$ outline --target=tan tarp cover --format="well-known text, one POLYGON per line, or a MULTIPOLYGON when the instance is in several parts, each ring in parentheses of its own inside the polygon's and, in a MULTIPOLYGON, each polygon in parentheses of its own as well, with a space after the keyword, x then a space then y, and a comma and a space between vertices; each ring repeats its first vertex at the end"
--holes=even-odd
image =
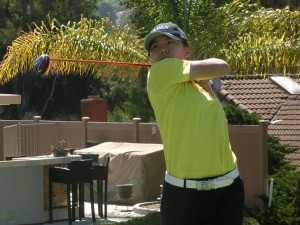
MULTIPOLYGON (((79 150, 74 151, 74 154, 99 154, 99 163, 102 163, 102 157, 106 154, 110 154, 110 159, 108 181, 108 203, 125 203, 132 204, 136 203, 156 200, 160 193, 160 186, 163 182, 165 170, 165 165, 163 151, 163 144, 157 144, 131 143, 121 142, 106 142, 95 146, 79 150), (133 184, 133 194, 131 199, 120 199, 118 196, 117 184, 133 184)), ((84 196, 90 196, 87 192, 84 196)), ((94 188, 96 191, 96 186, 94 188)))

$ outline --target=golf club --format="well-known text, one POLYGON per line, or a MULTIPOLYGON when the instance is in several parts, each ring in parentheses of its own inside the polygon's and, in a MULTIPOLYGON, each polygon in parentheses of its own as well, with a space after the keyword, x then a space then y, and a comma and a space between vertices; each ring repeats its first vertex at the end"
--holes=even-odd
POLYGON ((50 60, 52 61, 69 62, 86 63, 99 64, 109 64, 113 65, 130 66, 150 67, 152 66, 149 64, 142 63, 124 62, 114 62, 110 61, 90 60, 77 59, 57 58, 50 58, 49 55, 45 54, 42 54, 35 59, 34 64, 34 71, 38 72, 36 73, 44 74, 47 70, 49 66, 50 60))

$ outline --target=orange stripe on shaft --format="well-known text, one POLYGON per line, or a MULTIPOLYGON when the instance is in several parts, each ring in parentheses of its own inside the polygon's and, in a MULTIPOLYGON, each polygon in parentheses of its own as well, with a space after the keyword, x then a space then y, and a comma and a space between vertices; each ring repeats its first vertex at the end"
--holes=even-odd
POLYGON ((57 58, 50 58, 50 61, 56 61, 73 62, 91 63, 96 64, 112 64, 116 65, 131 66, 151 67, 151 65, 149 64, 141 63, 123 62, 113 62, 109 61, 91 60, 75 59, 57 58))

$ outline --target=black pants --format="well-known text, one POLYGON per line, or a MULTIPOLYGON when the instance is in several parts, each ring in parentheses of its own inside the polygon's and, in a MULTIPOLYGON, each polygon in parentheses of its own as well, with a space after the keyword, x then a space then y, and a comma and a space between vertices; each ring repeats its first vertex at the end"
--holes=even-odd
POLYGON ((161 207, 162 221, 162 225, 236 225, 243 225, 244 187, 242 179, 238 176, 230 186, 208 191, 199 191, 195 189, 183 188, 174 186, 165 182, 163 189, 161 207))

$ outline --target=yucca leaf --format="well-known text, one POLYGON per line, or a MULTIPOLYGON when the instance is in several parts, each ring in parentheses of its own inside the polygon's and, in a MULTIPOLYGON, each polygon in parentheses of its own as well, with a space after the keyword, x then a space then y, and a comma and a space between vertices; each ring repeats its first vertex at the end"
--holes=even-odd
POLYGON ((122 28, 112 24, 108 19, 94 20, 83 18, 78 22, 70 22, 65 25, 61 25, 54 19, 49 22, 49 28, 43 21, 41 27, 33 23, 34 28, 30 32, 26 33, 19 37, 8 47, 8 51, 0 65, 0 84, 4 84, 18 74, 32 71, 35 58, 42 54, 49 54, 50 58, 50 66, 45 76, 50 74, 63 75, 78 73, 84 75, 106 76, 110 74, 117 74, 125 77, 137 75, 140 69, 140 67, 112 65, 103 65, 76 63, 51 62, 51 58, 89 59, 96 60, 115 61, 138 62, 145 63, 147 60, 146 53, 143 48, 143 44, 141 40, 130 27, 122 28))

